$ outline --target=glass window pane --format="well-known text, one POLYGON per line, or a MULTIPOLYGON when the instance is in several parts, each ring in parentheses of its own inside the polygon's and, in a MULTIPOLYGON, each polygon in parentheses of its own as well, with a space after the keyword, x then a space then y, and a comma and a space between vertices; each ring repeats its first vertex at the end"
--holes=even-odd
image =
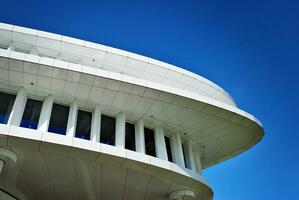
POLYGON ((128 123, 126 123, 126 127, 125 134, 126 132, 125 139, 125 148, 130 150, 135 151, 135 125, 131 123, 126 122, 128 123))
POLYGON ((78 111, 77 119, 76 130, 75 137, 84 139, 89 140, 90 138, 91 123, 92 113, 90 112, 79 110, 78 111))
POLYGON ((37 127, 39 119, 42 106, 42 102, 40 101, 35 100, 31 99, 27 99, 26 105, 24 111, 21 122, 20 126, 22 127, 34 129, 37 129, 37 127))
POLYGON ((69 107, 67 106, 56 104, 54 102, 52 109, 50 121, 48 131, 51 132, 65 135, 66 133, 68 119, 69 111, 69 107))
POLYGON ((155 143, 154 132, 153 130, 148 128, 144 128, 145 140, 145 144, 146 154, 149 155, 156 157, 154 156, 156 156, 155 143))
POLYGON ((171 147, 170 138, 166 136, 165 137, 165 141, 167 152, 168 157, 168 161, 173 162, 172 151, 171 147))
POLYGON ((115 118, 103 115, 101 117, 101 127, 100 142, 105 144, 114 145, 115 145, 115 118))
POLYGON ((11 112, 16 96, 11 94, 1 93, 0 91, 0 123, 6 124, 8 122, 9 116, 11 112))

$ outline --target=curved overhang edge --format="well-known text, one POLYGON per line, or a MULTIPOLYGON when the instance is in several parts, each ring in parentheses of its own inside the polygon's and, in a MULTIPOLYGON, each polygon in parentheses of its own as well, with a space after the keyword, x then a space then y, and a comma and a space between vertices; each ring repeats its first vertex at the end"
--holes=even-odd
POLYGON ((223 94, 231 100, 232 104, 236 106, 235 102, 231 95, 225 90, 217 84, 202 76, 195 73, 174 65, 161 61, 145 56, 139 54, 116 48, 105 45, 100 44, 67 36, 63 35, 39 30, 20 26, 3 23, 0 22, 0 29, 4 29, 4 30, 16 32, 33 36, 41 37, 53 40, 66 42, 72 44, 77 45, 81 45, 87 47, 96 49, 123 56, 127 57, 152 64, 181 73, 203 82, 223 92, 223 94))

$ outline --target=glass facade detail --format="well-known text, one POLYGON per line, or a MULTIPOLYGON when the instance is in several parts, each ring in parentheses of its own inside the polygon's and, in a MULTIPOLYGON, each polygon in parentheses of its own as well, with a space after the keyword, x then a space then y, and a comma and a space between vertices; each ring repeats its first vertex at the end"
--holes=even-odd
POLYGON ((135 125, 132 123, 126 122, 125 139, 125 148, 130 150, 134 151, 136 150, 135 141, 135 125))
POLYGON ((43 103, 40 101, 31 99, 27 99, 21 122, 20 126, 26 128, 37 129, 39 119, 41 111, 42 105, 43 103))
POLYGON ((54 103, 52 109, 48 131, 51 132, 64 135, 66 134, 68 118, 69 114, 69 109, 71 109, 67 106, 62 105, 54 103))
POLYGON ((90 112, 85 111, 81 110, 78 110, 77 120, 76 127, 75 137, 84 139, 89 140, 90 138, 91 125, 92 113, 90 112))
POLYGON ((144 132, 145 144, 145 148, 146 154, 152 156, 156 157, 155 141, 154 130, 148 128, 144 128, 144 132))
POLYGON ((16 95, 9 94, 3 93, 0 92, 0 123, 5 124, 7 124, 12 108, 16 97, 16 95))
POLYGON ((115 145, 115 118, 109 116, 103 115, 101 117, 101 125, 100 142, 106 144, 111 145, 115 145))

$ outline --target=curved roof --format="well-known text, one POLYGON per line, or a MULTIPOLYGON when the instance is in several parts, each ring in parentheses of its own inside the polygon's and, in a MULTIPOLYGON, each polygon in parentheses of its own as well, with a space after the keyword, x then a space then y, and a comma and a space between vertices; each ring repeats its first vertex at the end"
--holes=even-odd
POLYGON ((237 108, 230 96, 221 88, 208 80, 187 71, 162 62, 113 48, 68 37, 26 28, 4 24, 0 24, 0 45, 4 50, 0 50, 0 55, 2 68, 0 73, 4 78, 0 83, 1 89, 14 90, 23 86, 33 94, 39 96, 44 96, 50 93, 56 95, 57 99, 66 102, 71 102, 73 98, 79 99, 82 105, 92 107, 99 103, 104 112, 114 115, 120 112, 126 112, 128 120, 135 121, 140 118, 144 119, 146 126, 163 126, 167 133, 177 132, 181 134, 183 141, 189 138, 193 139, 193 149, 201 152, 203 167, 207 167, 232 157, 248 149, 260 141, 264 133, 261 123, 253 116, 248 113, 237 108), (39 80, 47 80, 47 84, 39 80), (30 84, 32 79, 35 84, 30 84))
POLYGON ((167 63, 143 56, 122 50, 82 40, 72 38, 65 36, 27 28, 5 24, 0 24, 0 33, 1 37, 0 44, 2 46, 9 46, 13 42, 14 48, 23 51, 33 52, 46 57, 57 58, 74 63, 78 63, 97 68, 104 69, 108 71, 124 74, 173 87, 200 94, 234 106, 236 105, 229 94, 219 86, 205 78, 191 72, 167 63))

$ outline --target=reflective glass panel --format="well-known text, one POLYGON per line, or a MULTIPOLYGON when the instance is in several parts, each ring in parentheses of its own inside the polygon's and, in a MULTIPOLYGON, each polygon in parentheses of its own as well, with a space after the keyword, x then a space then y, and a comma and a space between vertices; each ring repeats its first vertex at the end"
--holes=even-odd
POLYGON ((91 123, 92 113, 90 112, 79 110, 78 111, 77 119, 76 130, 75 137, 84 139, 89 140, 90 138, 91 123))
POLYGON ((42 106, 42 102, 40 101, 35 100, 31 99, 27 99, 26 105, 24 111, 21 122, 20 126, 22 127, 34 129, 37 129, 39 119, 42 106))
POLYGON ((103 115, 101 117, 101 127, 100 142, 106 144, 111 145, 115 145, 115 118, 103 115))
POLYGON ((172 151, 171 147, 170 138, 166 136, 163 138, 165 138, 165 142, 167 151, 168 161, 173 162, 172 151))
POLYGON ((16 96, 11 94, 1 93, 0 91, 0 123, 6 124, 8 122, 9 116, 11 112, 16 96))
POLYGON ((145 146, 146 154, 149 155, 156 157, 154 156, 156 156, 155 143, 154 130, 148 128, 144 128, 145 140, 145 146))
POLYGON ((48 131, 51 132, 64 135, 66 134, 67 125, 69 112, 69 107, 67 106, 62 105, 54 103, 52 109, 50 121, 48 131))
POLYGON ((125 134, 126 132, 125 139, 125 148, 130 150, 135 151, 135 125, 131 123, 126 122, 126 127, 125 134))

